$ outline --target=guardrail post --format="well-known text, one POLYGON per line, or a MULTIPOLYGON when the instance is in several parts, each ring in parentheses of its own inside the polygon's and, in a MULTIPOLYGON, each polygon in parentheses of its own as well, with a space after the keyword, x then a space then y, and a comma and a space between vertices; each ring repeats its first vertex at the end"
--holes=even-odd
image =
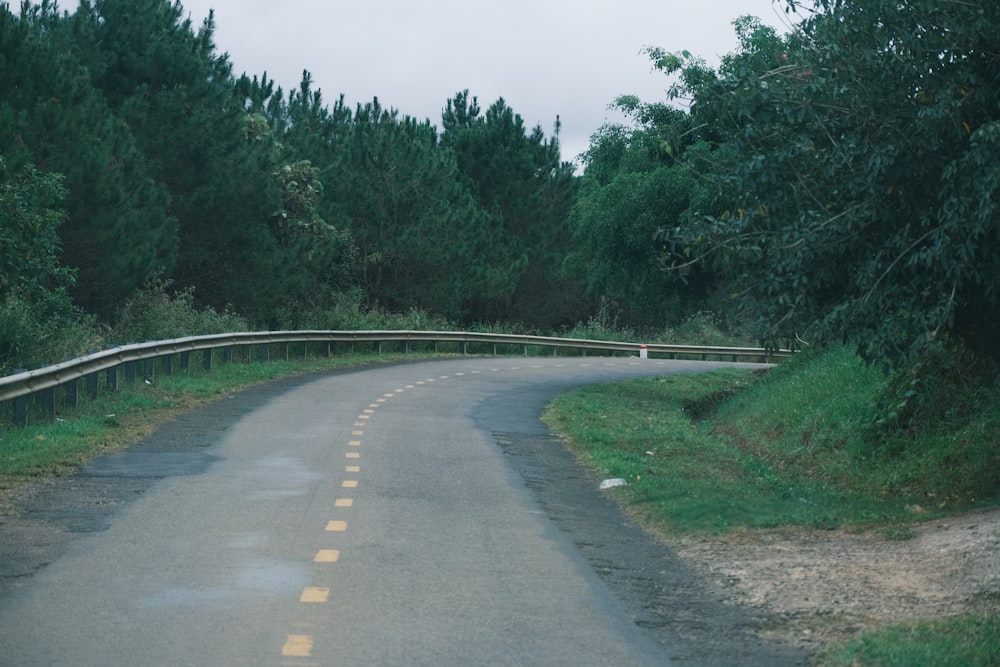
POLYGON ((66 384, 65 397, 66 406, 70 408, 76 408, 78 404, 78 389, 76 380, 72 380, 66 384))
MULTIPOLYGON (((12 399, 13 421, 14 425, 23 427, 27 426, 28 400, 28 396, 20 396, 12 399)), ((13 374, 18 374, 29 370, 23 368, 15 368, 13 374)))
POLYGON ((143 377, 145 381, 152 382, 154 377, 154 365, 155 359, 150 358, 143 361, 143 377))
POLYGON ((233 356, 233 351, 232 347, 226 347, 222 349, 222 359, 223 363, 231 363, 233 356))
POLYGON ((42 408, 45 415, 52 421, 55 417, 55 392, 54 388, 49 388, 40 392, 41 396, 42 408))
POLYGON ((180 353, 180 363, 182 371, 186 374, 189 372, 190 366, 190 351, 185 350, 180 353))
POLYGON ((213 356, 213 352, 212 348, 208 348, 203 351, 203 361, 202 363, 203 367, 206 371, 210 371, 212 368, 213 356))
POLYGON ((264 343, 260 347, 260 357, 261 361, 266 362, 270 360, 269 353, 269 344, 264 343))
POLYGON ((134 384, 136 376, 136 362, 130 361, 125 363, 125 381, 126 385, 130 385, 134 384))
POLYGON ((173 355, 169 354, 162 358, 162 369, 165 376, 168 376, 172 375, 172 365, 173 355))
POLYGON ((98 393, 99 375, 96 371, 86 376, 86 383, 88 398, 91 400, 96 400, 98 393))
POLYGON ((113 392, 117 392, 118 388, 118 366, 111 367, 107 371, 107 387, 109 391, 113 392))

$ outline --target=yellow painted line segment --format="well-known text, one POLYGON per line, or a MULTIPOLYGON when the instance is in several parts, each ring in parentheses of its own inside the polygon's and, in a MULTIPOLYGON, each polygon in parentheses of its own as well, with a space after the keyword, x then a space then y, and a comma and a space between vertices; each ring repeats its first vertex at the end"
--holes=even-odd
POLYGON ((353 499, 347 498, 335 499, 335 507, 353 507, 353 499))
POLYGON ((289 657, 311 657, 313 646, 313 640, 311 636, 307 635, 288 635, 282 650, 281 655, 289 657))
POLYGON ((328 522, 326 529, 327 532, 342 532, 346 531, 347 527, 347 522, 340 520, 332 520, 328 522))
POLYGON ((344 471, 353 473, 360 472, 360 466, 356 466, 350 465, 352 466, 346 466, 346 470, 344 471))
POLYGON ((354 480, 345 480, 342 484, 343 489, 344 488, 356 488, 358 485, 358 481, 354 480))
POLYGON ((356 452, 350 452, 346 453, 346 458, 351 459, 359 459, 360 457, 360 453, 356 452))
POLYGON ((340 555, 340 550, 324 549, 323 550, 319 550, 314 558, 314 562, 323 563, 327 563, 338 562, 340 555))
POLYGON ((300 597, 300 602, 311 603, 323 603, 328 602, 330 590, 329 588, 311 587, 304 588, 300 597))

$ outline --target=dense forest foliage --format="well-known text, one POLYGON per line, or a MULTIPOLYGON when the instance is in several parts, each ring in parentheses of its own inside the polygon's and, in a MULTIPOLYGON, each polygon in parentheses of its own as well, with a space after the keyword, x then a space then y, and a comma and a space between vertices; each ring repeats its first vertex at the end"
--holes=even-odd
POLYGON ((783 35, 747 16, 733 22, 741 45, 714 70, 694 55, 647 47, 653 66, 674 77, 671 99, 645 101, 626 95, 615 101, 629 121, 599 128, 585 154, 582 175, 560 156, 558 117, 551 135, 531 127, 501 98, 485 107, 466 89, 443 101, 440 125, 414 119, 375 100, 349 109, 342 97, 326 101, 305 72, 298 89, 284 91, 264 75, 237 75, 213 40, 213 17, 194 27, 177 0, 84 0, 70 13, 47 1, 0 7, 0 368, 54 360, 135 332, 136 306, 160 295, 208 315, 190 326, 339 327, 338 308, 418 313, 459 326, 504 324, 538 332, 558 332, 593 317, 637 331, 659 330, 697 311, 711 311, 727 325, 764 343, 809 346, 848 340, 871 362, 905 372, 906 392, 918 393, 925 378, 972 368, 988 386, 996 381, 1000 333, 1000 67, 1000 3, 939 0, 778 0, 794 18, 794 28, 783 35))

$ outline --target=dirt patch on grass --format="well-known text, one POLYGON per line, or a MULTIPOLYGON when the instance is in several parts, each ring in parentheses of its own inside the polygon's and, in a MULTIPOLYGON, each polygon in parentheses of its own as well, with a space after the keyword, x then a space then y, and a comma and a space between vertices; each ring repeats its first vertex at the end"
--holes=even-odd
POLYGON ((718 539, 686 539, 676 546, 677 555, 728 592, 728 601, 752 609, 756 617, 764 619, 764 634, 789 644, 815 648, 878 626, 915 619, 933 619, 965 613, 995 613, 1000 611, 1000 511, 972 513, 910 526, 911 539, 888 539, 878 532, 788 530, 737 534, 718 539))

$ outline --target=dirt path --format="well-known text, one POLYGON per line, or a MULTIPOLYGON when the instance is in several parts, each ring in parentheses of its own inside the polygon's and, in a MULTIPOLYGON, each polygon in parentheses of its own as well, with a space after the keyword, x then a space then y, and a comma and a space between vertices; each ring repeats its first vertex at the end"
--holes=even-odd
POLYGON ((696 570, 726 589, 731 602, 750 608, 758 615, 767 618, 766 634, 784 642, 814 648, 879 625, 913 619, 930 619, 964 613, 990 613, 1000 611, 1000 511, 989 511, 936 520, 911 527, 915 537, 905 540, 888 540, 879 533, 849 533, 841 531, 789 531, 741 534, 717 540, 687 540, 677 546, 677 553, 696 570))

